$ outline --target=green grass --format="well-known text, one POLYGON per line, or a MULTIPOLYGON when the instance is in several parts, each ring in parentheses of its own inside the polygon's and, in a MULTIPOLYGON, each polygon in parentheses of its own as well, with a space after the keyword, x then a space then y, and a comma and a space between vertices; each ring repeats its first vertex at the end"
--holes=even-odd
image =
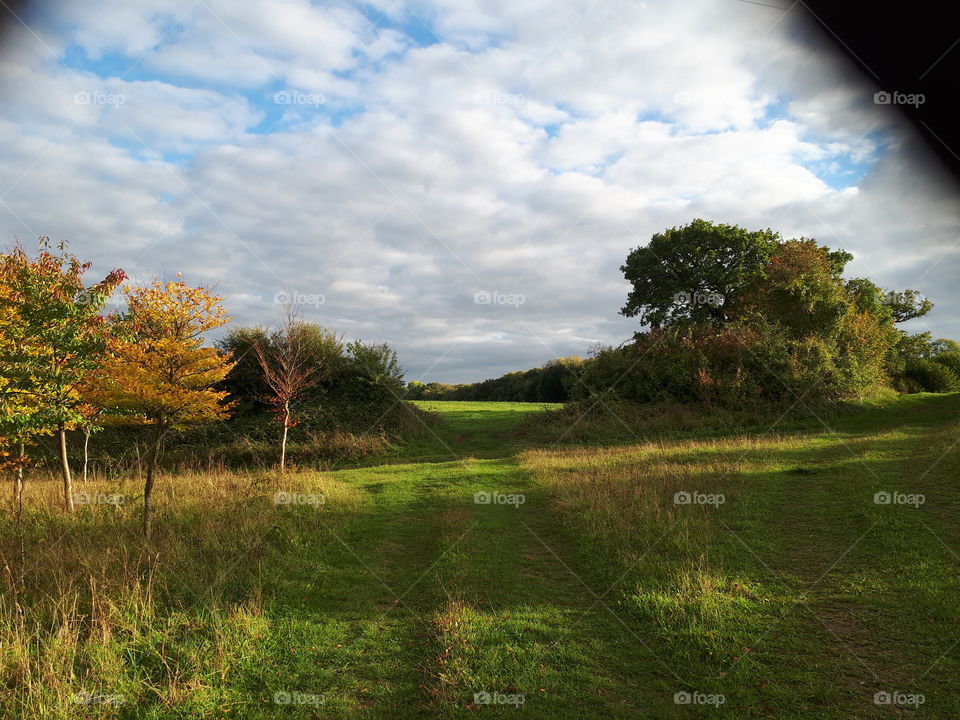
POLYGON ((519 448, 519 442, 509 434, 525 417, 547 410, 560 408, 563 404, 506 402, 422 401, 414 401, 414 405, 428 412, 440 414, 443 420, 442 424, 399 449, 399 457, 413 459, 437 459, 448 460, 452 457, 492 457, 508 455, 519 448))
MULTIPOLYGON (((91 489, 131 495, 122 507, 86 507, 69 519, 55 510, 55 482, 33 482, 25 515, 26 578, 3 586, 0 633, 0 718, 464 718, 477 716, 551 718, 960 718, 960 575, 960 498, 957 467, 960 395, 900 397, 867 412, 772 431, 691 437, 689 432, 618 444, 534 446, 514 430, 538 405, 515 403, 421 402, 442 420, 417 440, 380 458, 382 464, 277 478, 267 474, 165 477, 161 480, 157 536, 149 547, 137 539, 136 486, 91 483, 91 489), (875 492, 924 493, 919 507, 874 504, 875 492), (874 704, 875 692, 923 693, 920 707, 874 704), (675 492, 723 494, 720 506, 675 505, 675 492), (323 504, 274 505, 277 490, 324 498, 323 504), (71 694, 85 691, 122 699, 121 705, 71 703, 71 694), (675 693, 724 696, 722 705, 676 704, 675 693), (478 692, 524 704, 474 705, 478 692), (498 493, 515 504, 477 503, 475 493, 498 493)), ((19 553, 10 513, 0 519, 2 560, 15 578, 19 553)))

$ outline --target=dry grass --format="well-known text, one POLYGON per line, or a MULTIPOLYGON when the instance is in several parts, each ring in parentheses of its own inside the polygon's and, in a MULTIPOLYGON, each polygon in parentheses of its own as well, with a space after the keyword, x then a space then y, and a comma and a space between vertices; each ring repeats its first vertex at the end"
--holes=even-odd
POLYGON ((519 454, 520 461, 549 492, 558 507, 585 525, 589 535, 604 538, 624 556, 634 554, 672 527, 672 542, 679 543, 694 554, 716 529, 716 514, 711 504, 678 504, 673 501, 677 493, 701 493, 707 495, 722 495, 726 503, 742 497, 749 475, 765 471, 782 459, 782 453, 802 448, 805 439, 799 436, 768 435, 760 438, 751 436, 689 441, 659 441, 629 446, 529 450, 519 454))
POLYGON ((202 704, 209 689, 223 684, 223 676, 265 631, 259 593, 264 538, 303 508, 274 504, 277 491, 322 499, 337 512, 348 512, 360 502, 357 492, 323 473, 308 471, 278 475, 252 472, 162 476, 158 481, 156 535, 146 543, 139 534, 139 488, 132 480, 110 482, 98 477, 76 487, 98 502, 79 506, 71 516, 62 511, 59 481, 48 476, 28 479, 20 525, 9 502, 0 518, 0 565, 4 591, 0 598, 0 717, 119 717, 127 704, 146 700, 181 707, 186 700, 202 704), (135 679, 129 673, 131 652, 142 671, 135 679))

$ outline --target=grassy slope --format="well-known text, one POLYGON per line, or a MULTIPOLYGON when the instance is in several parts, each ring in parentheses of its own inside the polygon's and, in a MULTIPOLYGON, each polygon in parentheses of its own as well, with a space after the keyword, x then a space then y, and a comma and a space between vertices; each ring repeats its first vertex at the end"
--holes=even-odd
MULTIPOLYGON (((957 563, 960 533, 955 447, 960 396, 906 396, 884 410, 829 421, 831 427, 755 437, 661 439, 617 448, 522 448, 498 436, 537 406, 505 403, 422 403, 449 420, 431 436, 384 459, 392 464, 287 478, 280 486, 267 478, 165 479, 165 534, 155 540, 162 559, 138 550, 134 501, 121 508, 87 508, 69 521, 45 508, 56 488, 34 487, 35 506, 28 509, 28 554, 36 567, 21 597, 28 618, 18 631, 5 608, 0 651, 0 717, 452 718, 519 712, 511 706, 472 706, 475 692, 526 695, 521 713, 535 718, 760 717, 792 718, 959 717, 955 680, 960 663, 957 563), (43 579, 54 576, 82 601, 75 612, 42 600, 43 579), (269 500, 276 488, 326 495, 323 506, 274 506, 269 500), (921 711, 873 704, 875 691, 923 692, 921 711), (920 508, 874 505, 873 494, 881 490, 925 493, 920 508), (675 491, 723 493, 727 502, 716 508, 673 504, 675 491), (70 703, 70 693, 84 689, 121 695, 127 702, 119 707, 70 703), (723 693, 720 707, 674 704, 675 692, 723 693), (522 506, 475 504, 474 492, 522 493, 522 506), (276 705, 277 692, 324 695, 324 704, 276 705), (89 614, 92 596, 94 623, 67 622, 89 614)), ((3 554, 10 563, 16 555, 5 516, 3 554)))

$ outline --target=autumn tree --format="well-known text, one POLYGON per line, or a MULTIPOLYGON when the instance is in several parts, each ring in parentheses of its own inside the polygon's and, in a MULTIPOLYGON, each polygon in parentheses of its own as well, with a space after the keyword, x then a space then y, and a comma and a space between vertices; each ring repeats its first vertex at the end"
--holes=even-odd
POLYGON ((52 432, 43 421, 40 408, 33 397, 16 391, 13 378, 18 374, 12 371, 13 360, 21 356, 22 352, 16 328, 20 323, 9 275, 11 264, 5 255, 0 265, 0 363, 0 465, 4 472, 11 471, 13 478, 13 499, 15 507, 19 508, 22 504, 23 476, 26 461, 26 445, 37 435, 52 432))
POLYGON ((28 435, 55 430, 58 436, 64 503, 66 510, 73 510, 72 480, 67 451, 66 433, 84 421, 80 385, 104 363, 108 328, 101 311, 112 292, 125 277, 123 270, 114 270, 103 280, 89 287, 85 285, 83 276, 90 266, 67 252, 63 243, 53 252, 47 238, 41 236, 38 257, 32 258, 18 247, 0 257, 4 299, 3 342, 0 348, 0 363, 5 422, 21 441, 28 435))
POLYGON ((261 398, 276 415, 282 426, 278 467, 280 474, 284 472, 289 429, 296 426, 298 422, 294 415, 295 406, 325 377, 329 374, 330 368, 323 363, 323 359, 311 351, 310 335, 316 328, 303 322, 297 307, 289 302, 283 306, 283 320, 280 328, 267 338, 261 338, 253 345, 262 373, 262 380, 268 389, 261 398))
POLYGON ((743 292, 736 313, 749 319, 753 325, 763 321, 773 321, 785 328, 791 337, 799 338, 813 334, 833 336, 840 326, 840 320, 851 311, 851 299, 840 275, 843 269, 832 260, 829 249, 809 239, 785 241, 779 245, 766 264, 762 275, 754 279, 743 292))
POLYGON ((231 358, 212 347, 204 347, 204 333, 224 325, 230 319, 220 304, 222 298, 203 287, 193 288, 178 280, 173 282, 155 281, 151 286, 123 288, 128 310, 115 318, 109 358, 91 393, 105 411, 129 423, 142 425, 150 429, 145 481, 142 523, 144 536, 150 537, 151 527, 152 493, 162 445, 169 431, 192 423, 226 418, 233 403, 226 402, 227 392, 213 389, 214 385, 222 381, 232 367, 231 358))

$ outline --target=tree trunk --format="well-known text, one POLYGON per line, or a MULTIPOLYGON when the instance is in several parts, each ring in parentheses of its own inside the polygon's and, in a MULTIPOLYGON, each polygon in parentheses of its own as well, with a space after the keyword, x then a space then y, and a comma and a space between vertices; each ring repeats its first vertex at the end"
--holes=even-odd
POLYGON ((23 480, 23 458, 25 451, 24 444, 21 442, 19 446, 20 451, 14 475, 14 496, 13 498, 15 505, 20 506, 22 502, 23 480))
POLYGON ((289 425, 289 403, 285 403, 284 407, 283 424, 283 430, 282 435, 279 468, 281 474, 285 472, 285 460, 287 440, 289 425))
POLYGON ((58 427, 60 457, 62 474, 65 509, 69 512, 74 511, 74 506, 72 488, 72 480, 67 452, 66 437, 66 429, 62 423, 58 427))
POLYGON ((22 512, 23 506, 22 499, 25 453, 25 444, 21 441, 19 445, 19 455, 15 477, 16 526, 16 530, 19 543, 19 564, 15 586, 13 590, 16 599, 24 585, 26 563, 25 556, 25 543, 22 525, 22 512))
POLYGON ((86 484, 88 477, 88 447, 91 431, 89 426, 85 426, 84 429, 83 463, 83 480, 86 484))
POLYGON ((159 458, 159 454, 166 428, 158 424, 153 440, 147 460, 142 523, 143 536, 149 540, 151 530, 152 492, 154 484, 156 466, 159 458))

